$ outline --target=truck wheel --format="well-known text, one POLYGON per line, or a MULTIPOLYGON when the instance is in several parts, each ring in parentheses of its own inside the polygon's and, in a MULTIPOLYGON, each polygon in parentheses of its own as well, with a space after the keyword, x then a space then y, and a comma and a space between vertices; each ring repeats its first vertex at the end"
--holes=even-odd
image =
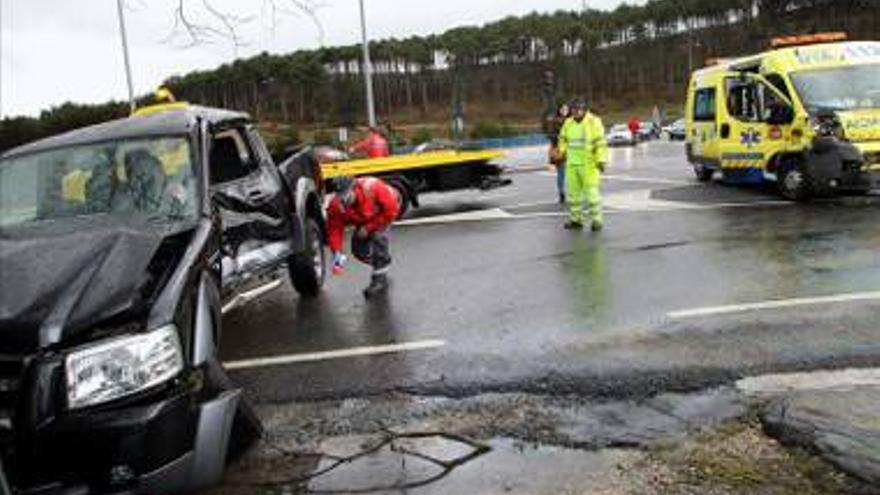
POLYGON ((795 165, 781 172, 779 176, 778 183, 779 193, 786 199, 793 201, 805 201, 809 199, 811 195, 811 178, 801 165, 795 165))
POLYGON ((305 226, 306 246, 304 251, 296 254, 291 257, 289 273, 292 284, 301 295, 310 297, 317 296, 320 291, 324 281, 326 270, 326 261, 324 240, 319 225, 313 217, 307 217, 305 226))
POLYGON ((397 219, 403 218, 408 211, 411 201, 411 199, 408 188, 399 180, 391 180, 388 184, 395 189, 397 193, 398 205, 399 209, 397 219))
POLYGON ((714 170, 701 164, 695 164, 693 165, 695 176, 699 182, 707 182, 711 181, 714 175, 714 170))

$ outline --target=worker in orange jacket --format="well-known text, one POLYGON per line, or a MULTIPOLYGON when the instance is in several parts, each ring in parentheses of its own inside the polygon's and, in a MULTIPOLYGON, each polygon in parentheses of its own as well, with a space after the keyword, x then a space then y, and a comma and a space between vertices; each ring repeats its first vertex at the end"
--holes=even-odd
POLYGON ((371 158, 375 158, 386 157, 390 155, 390 150, 388 141, 376 127, 370 127, 366 138, 354 144, 349 151, 353 154, 365 155, 371 158))
POLYGON ((384 292, 388 286, 387 273, 391 264, 388 234, 392 223, 397 217, 399 212, 399 199, 397 191, 380 179, 372 177, 354 178, 345 176, 334 179, 336 192, 331 198, 326 209, 327 217, 328 244, 332 253, 334 273, 340 273, 345 261, 342 249, 345 228, 350 225, 356 227, 351 240, 351 252, 359 261, 372 266, 373 272, 370 285, 364 290, 365 297, 369 298, 384 292))

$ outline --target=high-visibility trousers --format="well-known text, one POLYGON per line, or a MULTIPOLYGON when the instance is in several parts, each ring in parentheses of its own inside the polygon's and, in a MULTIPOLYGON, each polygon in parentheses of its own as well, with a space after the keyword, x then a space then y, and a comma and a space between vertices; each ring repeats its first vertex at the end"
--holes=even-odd
POLYGON ((597 167, 592 164, 580 165, 566 164, 566 197, 569 207, 569 217, 572 222, 584 224, 586 217, 584 209, 584 203, 593 222, 602 223, 603 219, 600 188, 601 184, 601 174, 597 167))

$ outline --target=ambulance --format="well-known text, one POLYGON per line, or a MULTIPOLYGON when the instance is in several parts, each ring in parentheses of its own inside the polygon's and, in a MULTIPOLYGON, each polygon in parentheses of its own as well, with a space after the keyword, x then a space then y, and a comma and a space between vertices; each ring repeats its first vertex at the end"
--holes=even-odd
POLYGON ((774 183, 782 196, 793 201, 839 194, 863 194, 880 186, 880 42, 849 42, 845 33, 823 33, 773 39, 771 50, 752 56, 718 61, 693 73, 689 85, 686 107, 686 154, 698 180, 708 182, 719 174, 725 183, 740 184, 774 183))

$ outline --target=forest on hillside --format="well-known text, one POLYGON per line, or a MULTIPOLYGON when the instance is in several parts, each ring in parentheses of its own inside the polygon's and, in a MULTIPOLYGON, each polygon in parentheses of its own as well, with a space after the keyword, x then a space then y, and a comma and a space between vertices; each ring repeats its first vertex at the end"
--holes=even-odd
MULTIPOLYGON (((673 107, 681 104, 688 75, 708 58, 735 55, 763 50, 773 36, 824 31, 847 31, 852 39, 876 39, 880 31, 880 11, 877 0, 649 0, 643 7, 624 3, 612 11, 584 10, 510 17, 478 27, 459 27, 440 34, 371 42, 378 115, 384 119, 396 119, 394 124, 433 119, 449 119, 455 110, 467 116, 478 108, 490 108, 494 119, 514 121, 531 118, 535 123, 554 100, 582 94, 598 109, 650 103, 673 107)), ((360 46, 350 45, 298 51, 283 55, 262 54, 211 69, 170 77, 165 83, 181 100, 248 111, 258 120, 300 127, 352 125, 365 120, 360 46)), ((39 118, 7 118, 0 122, 0 150, 56 132, 126 115, 127 105, 117 102, 100 105, 65 104, 42 112, 39 118)))

